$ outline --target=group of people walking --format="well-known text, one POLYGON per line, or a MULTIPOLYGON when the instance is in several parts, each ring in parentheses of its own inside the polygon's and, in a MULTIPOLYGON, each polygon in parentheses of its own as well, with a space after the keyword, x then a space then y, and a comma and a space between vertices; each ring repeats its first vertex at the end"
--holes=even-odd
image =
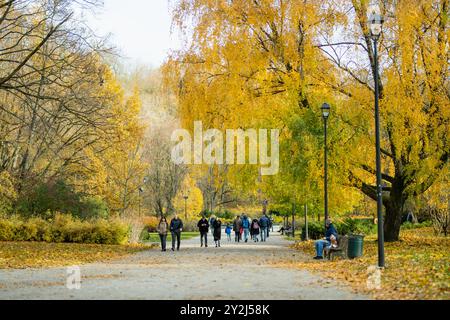
POLYGON ((183 227, 183 223, 176 213, 174 217, 168 225, 167 219, 163 216, 160 221, 157 227, 157 231, 160 238, 162 251, 166 251, 166 244, 167 236, 169 231, 171 232, 172 240, 172 251, 179 250, 181 242, 181 234, 183 227))
MULTIPOLYGON (((259 219, 250 219, 247 215, 243 214, 234 219, 232 224, 226 224, 225 231, 228 242, 232 242, 231 233, 234 230, 235 242, 245 241, 246 243, 250 238, 253 242, 266 241, 269 236, 270 229, 273 228, 273 221, 265 214, 259 219)), ((179 250, 181 241, 181 234, 183 227, 183 223, 176 213, 174 218, 168 223, 165 217, 161 218, 157 228, 161 243, 161 247, 162 251, 166 251, 166 242, 168 233, 170 232, 172 236, 172 251, 179 250)), ((213 215, 208 219, 204 216, 196 223, 200 233, 200 246, 208 247, 208 232, 211 231, 216 247, 221 247, 222 226, 222 222, 220 218, 213 215)))
POLYGON ((207 238, 208 232, 210 229, 213 236, 215 244, 216 247, 220 247, 221 236, 222 230, 222 222, 220 218, 215 218, 213 215, 208 221, 204 215, 200 220, 197 225, 199 229, 201 242, 201 247, 206 246, 204 247, 208 247, 207 242, 207 238))
POLYGON ((233 229, 235 237, 235 242, 239 242, 241 241, 248 242, 249 238, 255 242, 260 242, 259 235, 262 242, 265 242, 269 236, 269 233, 273 225, 273 221, 265 214, 259 219, 256 218, 252 219, 243 213, 242 215, 235 218, 233 222, 233 229))

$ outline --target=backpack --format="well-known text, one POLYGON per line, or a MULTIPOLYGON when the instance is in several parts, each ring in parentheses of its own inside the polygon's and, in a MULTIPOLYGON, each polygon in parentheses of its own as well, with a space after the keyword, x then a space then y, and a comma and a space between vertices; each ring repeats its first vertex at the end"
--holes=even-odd
POLYGON ((253 227, 251 227, 255 230, 259 229, 259 225, 257 223, 253 223, 253 227))

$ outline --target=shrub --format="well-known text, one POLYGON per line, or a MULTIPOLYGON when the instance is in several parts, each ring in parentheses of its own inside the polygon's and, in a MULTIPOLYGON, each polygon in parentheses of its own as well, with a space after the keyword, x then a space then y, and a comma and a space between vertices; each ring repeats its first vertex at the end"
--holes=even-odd
MULTIPOLYGON (((376 232, 376 226, 371 220, 365 219, 355 219, 347 218, 342 221, 332 222, 337 231, 339 235, 357 234, 361 234, 365 235, 372 234, 376 232)), ((313 221, 308 223, 308 234, 309 238, 315 240, 324 237, 325 231, 324 222, 313 221)), ((302 239, 306 238, 305 237, 305 227, 303 224, 302 229, 302 239)))
POLYGON ((101 198, 97 197, 86 197, 81 200, 80 209, 77 216, 83 219, 101 218, 106 219, 109 215, 109 211, 107 205, 101 198))
POLYGON ((37 230, 34 241, 52 242, 51 226, 46 220, 39 218, 31 218, 26 222, 35 226, 37 230))
POLYGON ((38 228, 37 225, 32 222, 28 221, 24 222, 18 221, 16 225, 15 224, 15 229, 14 240, 17 241, 37 241, 38 228))
POLYGON ((62 180, 53 180, 43 183, 37 183, 30 192, 18 199, 16 207, 17 211, 23 215, 28 217, 37 216, 45 218, 50 218, 55 212, 61 212, 65 214, 69 214, 82 219, 103 218, 107 218, 109 215, 107 204, 99 197, 86 196, 85 194, 76 191, 73 186, 62 180))
POLYGON ((148 216, 143 218, 144 225, 144 229, 148 231, 149 232, 156 232, 158 224, 159 224, 160 218, 153 216, 148 216))
POLYGON ((121 221, 113 220, 98 219, 89 221, 83 221, 69 215, 57 214, 54 219, 48 221, 38 218, 34 218, 26 220, 21 220, 16 217, 4 218, 0 218, 0 241, 34 241, 57 242, 90 243, 105 244, 123 244, 128 240, 129 234, 129 226, 121 221))
POLYGON ((450 210, 447 208, 432 208, 430 211, 430 215, 432 220, 432 224, 436 234, 440 234, 446 236, 447 236, 450 230, 450 210))
POLYGON ((426 221, 419 223, 413 223, 408 221, 408 222, 403 223, 401 226, 401 228, 407 230, 411 229, 415 229, 427 227, 431 227, 433 225, 432 221, 426 221))
MULTIPOLYGON (((322 238, 324 235, 324 226, 323 222, 314 221, 308 223, 308 238, 314 240, 322 238)), ((306 232, 306 226, 304 225, 302 227, 302 231, 301 238, 305 240, 306 232)))
POLYGON ((0 241, 11 241, 14 239, 14 235, 15 231, 14 224, 11 220, 10 222, 8 219, 1 218, 3 219, 0 219, 0 241))

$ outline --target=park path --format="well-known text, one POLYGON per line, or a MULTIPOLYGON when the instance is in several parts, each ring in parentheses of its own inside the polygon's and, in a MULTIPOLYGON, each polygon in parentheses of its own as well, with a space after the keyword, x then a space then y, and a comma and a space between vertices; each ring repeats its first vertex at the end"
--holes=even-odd
POLYGON ((288 247, 290 243, 274 231, 266 242, 255 242, 241 243, 227 242, 224 234, 221 248, 215 248, 211 242, 209 248, 199 248, 199 238, 182 241, 180 252, 162 252, 157 249, 148 250, 111 262, 82 265, 81 270, 82 281, 80 290, 69 290, 66 286, 67 268, 28 269, 22 270, 0 270, 0 299, 146 299, 159 300, 182 299, 223 299, 252 300, 263 299, 288 300, 311 299, 367 299, 368 297, 354 293, 342 284, 324 279, 305 270, 277 267, 275 263, 279 261, 299 261, 310 258, 288 247))

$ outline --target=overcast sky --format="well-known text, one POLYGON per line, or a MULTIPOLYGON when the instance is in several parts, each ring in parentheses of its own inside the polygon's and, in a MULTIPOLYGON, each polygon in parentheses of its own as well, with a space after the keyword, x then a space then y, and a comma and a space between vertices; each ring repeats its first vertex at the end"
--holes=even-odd
POLYGON ((118 48, 123 56, 127 58, 124 62, 126 64, 145 64, 155 67, 159 67, 166 57, 170 49, 176 49, 180 47, 180 40, 176 34, 170 35, 171 18, 168 0, 104 0, 104 8, 97 11, 96 15, 88 16, 88 25, 99 35, 104 35, 111 34, 110 42, 118 48))

